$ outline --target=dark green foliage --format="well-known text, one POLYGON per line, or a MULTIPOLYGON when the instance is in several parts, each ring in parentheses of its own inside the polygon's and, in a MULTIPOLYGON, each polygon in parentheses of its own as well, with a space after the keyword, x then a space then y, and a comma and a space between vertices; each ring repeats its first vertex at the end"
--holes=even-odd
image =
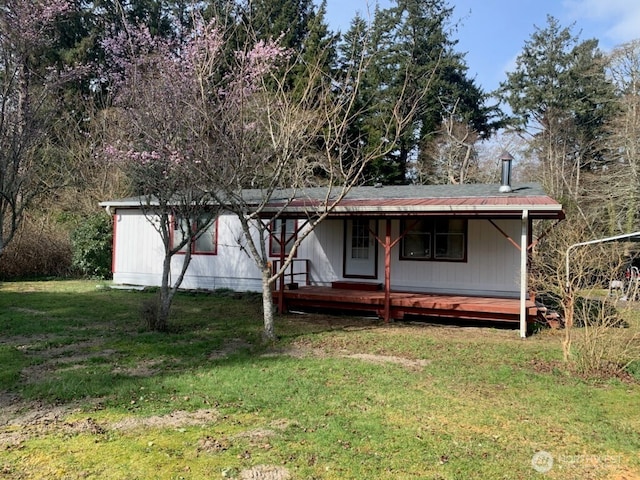
POLYGON ((103 214, 98 214, 85 218, 72 233, 73 258, 72 263, 73 268, 79 273, 88 277, 105 278, 109 277, 111 272, 112 232, 111 218, 107 215, 103 214))
POLYGON ((261 0, 248 2, 245 9, 246 24, 251 26, 252 32, 256 39, 261 39, 265 40, 281 38, 281 45, 299 51, 302 47, 307 36, 309 23, 314 14, 314 8, 312 0, 261 0))
POLYGON ((640 361, 636 361, 632 362, 628 365, 626 370, 627 372, 638 380, 640 380, 640 361))
POLYGON ((562 27, 554 17, 548 16, 546 28, 538 28, 527 42, 517 59, 515 70, 507 74, 507 80, 501 83, 499 94, 503 102, 507 103, 513 112, 512 124, 520 130, 531 129, 534 140, 531 144, 543 164, 541 181, 549 193, 558 198, 569 195, 575 200, 579 192, 582 171, 596 171, 609 161, 606 146, 607 131, 605 125, 614 113, 614 89, 605 72, 606 66, 602 52, 598 48, 598 41, 593 39, 582 41, 572 32, 572 27, 562 27))
POLYGON ((361 96, 363 114, 356 131, 366 140, 376 140, 375 135, 390 135, 397 139, 396 148, 386 157, 371 165, 366 175, 368 183, 402 184, 413 180, 412 161, 427 162, 434 161, 426 154, 441 130, 443 119, 453 114, 457 121, 467 124, 482 138, 488 138, 497 125, 491 120, 496 108, 483 106, 487 95, 467 76, 467 68, 463 54, 455 50, 457 41, 451 37, 456 25, 451 25, 453 10, 442 0, 397 0, 396 5, 376 12, 372 31, 367 30, 366 22, 361 18, 355 18, 340 47, 343 68, 348 66, 362 52, 372 61, 366 72, 361 96), (409 120, 399 132, 385 132, 383 125, 392 114, 398 99, 402 99, 399 111, 394 112, 409 120), (371 46, 362 51, 363 41, 371 46))

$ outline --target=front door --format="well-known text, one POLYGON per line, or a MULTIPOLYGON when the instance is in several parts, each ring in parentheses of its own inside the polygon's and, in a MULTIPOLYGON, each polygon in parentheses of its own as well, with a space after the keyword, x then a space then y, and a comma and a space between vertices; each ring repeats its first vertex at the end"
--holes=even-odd
POLYGON ((376 232, 377 221, 368 219, 356 219, 345 220, 345 232, 344 253, 345 257, 344 266, 344 277, 369 278, 377 278, 377 243, 372 232, 376 232))

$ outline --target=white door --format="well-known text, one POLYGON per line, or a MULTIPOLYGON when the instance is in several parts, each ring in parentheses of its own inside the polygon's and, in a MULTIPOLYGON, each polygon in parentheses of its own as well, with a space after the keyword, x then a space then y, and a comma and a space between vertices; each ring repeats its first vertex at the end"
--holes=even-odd
POLYGON ((345 231, 345 236, 344 253, 345 257, 344 268, 344 277, 376 278, 377 274, 377 243, 372 232, 376 232, 376 221, 368 219, 356 219, 346 220, 345 231))

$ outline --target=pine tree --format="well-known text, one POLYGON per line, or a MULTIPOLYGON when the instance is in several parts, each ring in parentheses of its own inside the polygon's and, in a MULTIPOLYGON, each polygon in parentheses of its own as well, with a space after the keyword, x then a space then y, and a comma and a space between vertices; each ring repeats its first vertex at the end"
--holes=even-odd
POLYGON ((513 112, 512 122, 520 131, 529 133, 534 141, 532 145, 540 163, 541 179, 548 192, 559 198, 566 198, 575 201, 580 196, 582 172, 596 170, 607 162, 607 154, 604 140, 607 134, 604 125, 613 112, 614 94, 612 85, 605 75, 605 64, 596 40, 581 41, 572 31, 572 27, 562 27, 555 17, 548 16, 546 28, 537 28, 517 58, 515 70, 507 74, 507 80, 501 84, 499 92, 503 101, 507 103, 513 112))
POLYGON ((395 104, 394 99, 403 97, 405 106, 398 114, 411 119, 399 136, 396 150, 372 169, 368 175, 389 184, 407 183, 415 179, 415 162, 430 162, 431 158, 426 153, 442 128, 443 119, 455 108, 460 120, 468 123, 483 136, 489 136, 492 130, 490 118, 492 112, 483 106, 485 97, 482 91, 467 76, 467 69, 463 55, 455 51, 456 41, 451 38, 453 28, 450 24, 453 11, 444 0, 397 0, 396 5, 388 9, 376 11, 372 34, 373 55, 375 59, 370 82, 376 85, 375 101, 380 111, 371 113, 369 127, 375 129, 376 117, 392 115, 386 106, 395 104))

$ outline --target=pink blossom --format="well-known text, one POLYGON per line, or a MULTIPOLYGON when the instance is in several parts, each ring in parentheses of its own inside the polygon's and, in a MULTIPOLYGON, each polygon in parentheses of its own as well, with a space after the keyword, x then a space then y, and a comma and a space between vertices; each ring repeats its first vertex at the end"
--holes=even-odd
POLYGON ((51 26, 54 20, 59 16, 71 10, 71 3, 67 0, 9 0, 4 3, 0 14, 6 23, 7 31, 12 32, 19 33, 21 40, 26 43, 21 47, 28 48, 46 41, 46 37, 45 33, 51 26))

